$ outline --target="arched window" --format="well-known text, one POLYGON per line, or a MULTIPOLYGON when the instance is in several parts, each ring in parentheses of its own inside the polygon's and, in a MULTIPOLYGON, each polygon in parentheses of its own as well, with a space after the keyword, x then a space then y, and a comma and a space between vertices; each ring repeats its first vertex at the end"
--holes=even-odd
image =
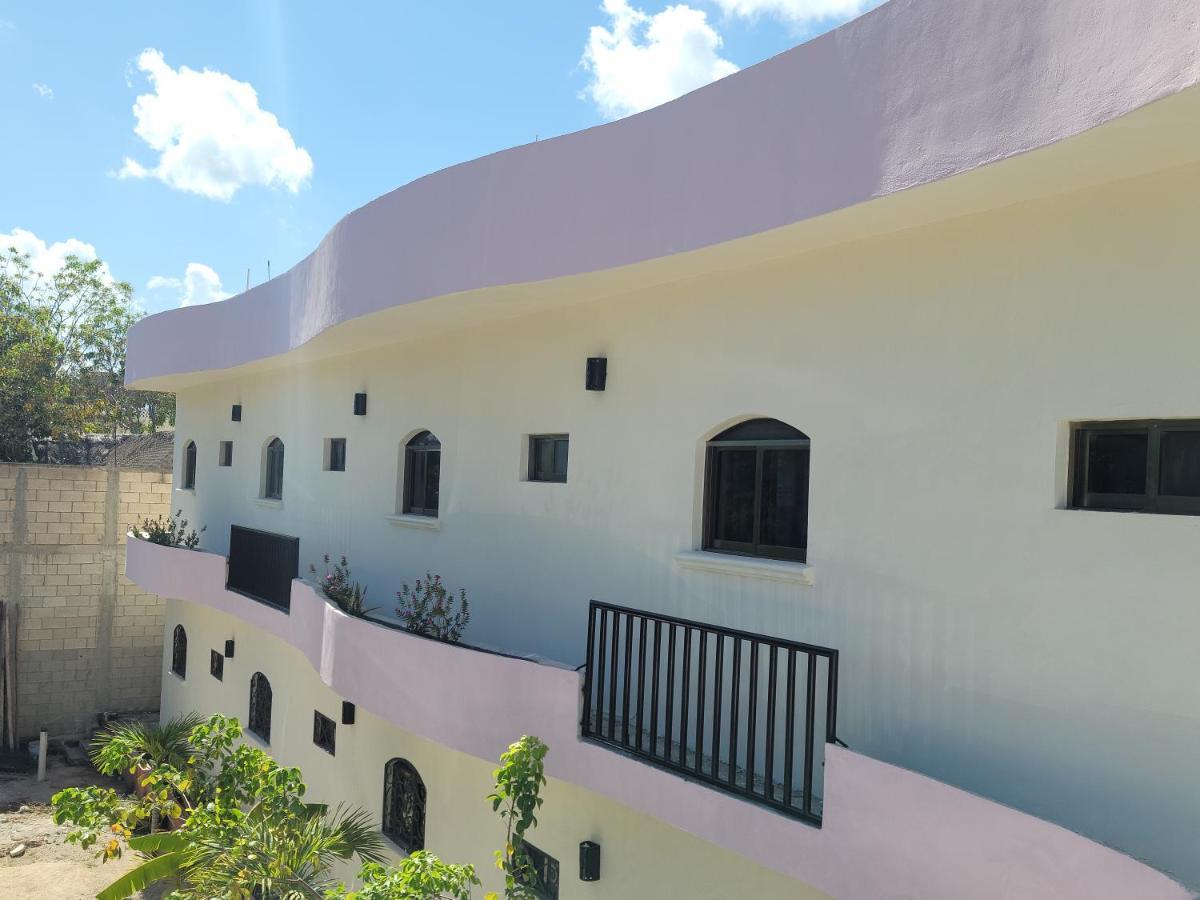
POLYGON ((194 441, 188 441, 184 449, 182 479, 181 488, 190 490, 195 488, 197 448, 194 441))
POLYGON ((173 631, 171 671, 181 678, 186 678, 187 648, 187 637, 185 629, 181 624, 177 624, 173 631))
POLYGON ((405 759, 393 758, 385 766, 382 826, 383 833, 408 853, 424 849, 426 798, 426 787, 414 766, 405 759))
POLYGON ((707 442, 703 546, 709 550, 801 562, 806 561, 810 441, 804 433, 775 419, 754 419, 731 427, 707 442))
POLYGON ((406 514, 434 517, 438 516, 440 471, 440 442, 430 431, 422 431, 409 440, 404 449, 404 486, 402 512, 406 514))
POLYGON ((265 451, 263 482, 263 498, 278 500, 282 499, 282 495, 284 464, 284 444, 279 438, 275 437, 267 444, 265 451))
POLYGON ((261 672, 257 672, 251 677, 248 729, 262 739, 266 744, 270 742, 272 700, 272 690, 268 679, 261 672))

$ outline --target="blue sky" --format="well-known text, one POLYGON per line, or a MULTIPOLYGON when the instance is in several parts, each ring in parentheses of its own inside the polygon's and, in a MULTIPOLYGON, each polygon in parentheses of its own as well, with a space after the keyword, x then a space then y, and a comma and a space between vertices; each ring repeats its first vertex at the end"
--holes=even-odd
POLYGON ((16 244, 50 272, 67 251, 104 258, 115 277, 131 282, 147 312, 216 299, 252 284, 285 270, 307 254, 344 213, 423 174, 506 147, 587 127, 643 109, 782 51, 861 13, 879 0, 691 0, 678 4, 633 0, 528 0, 519 4, 245 2, 16 4, 0 1, 0 118, 7 126, 0 144, 0 245, 16 244))

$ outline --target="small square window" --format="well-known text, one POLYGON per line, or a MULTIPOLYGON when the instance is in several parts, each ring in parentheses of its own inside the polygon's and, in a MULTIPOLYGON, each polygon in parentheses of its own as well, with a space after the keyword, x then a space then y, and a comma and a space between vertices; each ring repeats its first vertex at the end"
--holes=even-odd
POLYGON ((229 467, 232 465, 233 445, 233 441, 221 441, 219 445, 219 456, 218 465, 221 467, 229 467))
POLYGON ((313 740, 314 744, 332 755, 335 751, 335 744, 336 726, 335 722, 318 711, 314 711, 314 723, 313 740))
POLYGON ((569 439, 567 435, 530 435, 528 481, 565 483, 567 479, 568 455, 568 447, 569 439))
POLYGON ((328 438, 326 442, 326 461, 325 470, 341 472, 346 470, 346 438, 328 438))
POLYGON ((223 679, 223 675, 224 655, 216 650, 211 650, 210 663, 210 674, 219 681, 223 679))

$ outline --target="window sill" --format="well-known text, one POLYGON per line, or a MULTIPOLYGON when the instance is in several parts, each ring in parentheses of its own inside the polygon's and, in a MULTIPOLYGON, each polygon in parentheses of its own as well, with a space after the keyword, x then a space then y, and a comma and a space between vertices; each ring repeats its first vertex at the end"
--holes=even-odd
POLYGON ((675 564, 682 568, 730 575, 793 583, 811 586, 814 582, 812 567, 805 563, 761 559, 707 551, 684 551, 674 555, 675 564))
POLYGON ((185 494, 194 496, 196 492, 195 488, 188 488, 178 487, 174 489, 176 494, 185 494))
POLYGON ((396 527, 406 527, 430 530, 440 530, 441 526, 440 519, 436 517, 413 515, 403 514, 405 515, 389 515, 385 517, 390 524, 396 527))
POLYGON ((271 509, 283 509, 283 500, 259 497, 254 499, 254 503, 261 507, 271 509))

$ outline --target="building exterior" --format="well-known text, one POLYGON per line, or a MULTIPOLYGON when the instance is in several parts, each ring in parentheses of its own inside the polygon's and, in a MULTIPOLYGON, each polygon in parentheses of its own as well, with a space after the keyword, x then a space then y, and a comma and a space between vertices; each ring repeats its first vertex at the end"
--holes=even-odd
POLYGON ((282 761, 301 765, 316 797, 347 799, 376 811, 400 853, 419 843, 449 860, 487 863, 499 832, 483 802, 495 757, 523 732, 550 744, 545 816, 532 841, 558 864, 551 897, 1181 897, 1200 884, 1200 704, 1194 684, 1200 481, 1195 212, 1200 192, 1200 4, 1193 0, 1017 2, 894 0, 839 30, 643 115, 462 164, 416 181, 350 214, 295 269, 230 301, 150 317, 130 333, 129 384, 178 393, 175 506, 208 529, 201 553, 130 543, 129 577, 168 600, 165 631, 187 645, 164 659, 163 712, 220 711, 246 719, 282 761), (395 592, 429 572, 469 592, 472 619, 459 647, 397 629, 395 592), (301 577, 326 554, 346 555, 381 623, 346 616, 301 577), (579 842, 602 847, 600 880, 580 881, 579 842))

